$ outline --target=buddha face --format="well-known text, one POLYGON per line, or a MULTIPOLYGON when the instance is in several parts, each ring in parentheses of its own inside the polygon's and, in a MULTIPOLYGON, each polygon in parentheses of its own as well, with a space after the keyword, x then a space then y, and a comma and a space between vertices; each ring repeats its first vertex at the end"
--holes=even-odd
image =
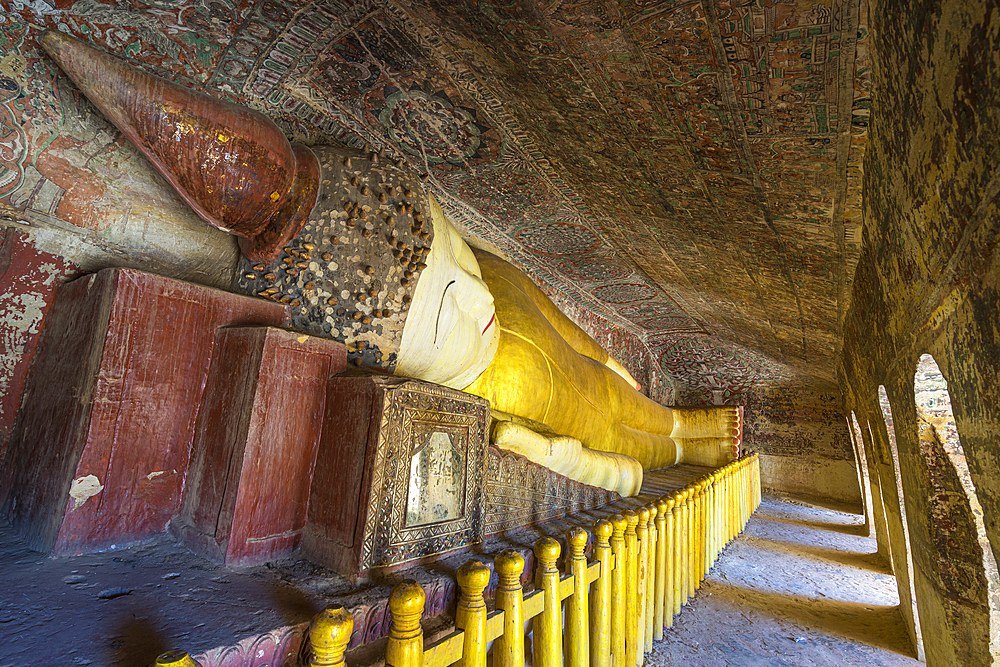
POLYGON ((495 353, 497 344, 494 299, 487 286, 482 279, 478 264, 471 250, 445 216, 436 200, 430 196, 429 206, 434 226, 434 240, 426 268, 421 274, 405 324, 395 372, 460 389, 466 387, 486 368, 495 353))

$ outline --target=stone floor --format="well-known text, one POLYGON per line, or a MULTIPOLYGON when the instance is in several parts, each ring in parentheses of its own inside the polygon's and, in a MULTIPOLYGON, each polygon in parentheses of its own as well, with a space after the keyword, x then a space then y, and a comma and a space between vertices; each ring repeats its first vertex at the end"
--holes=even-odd
MULTIPOLYGON (((358 589, 306 562, 289 559, 274 566, 235 572, 196 557, 166 537, 122 550, 54 560, 26 550, 8 530, 0 529, 0 667, 47 664, 146 667, 165 649, 181 647, 204 650, 213 646, 231 647, 235 637, 255 638, 240 653, 246 656, 259 654, 258 647, 278 640, 274 629, 305 622, 329 600, 358 589)), ((682 665, 709 667, 851 665, 916 665, 898 612, 894 578, 873 556, 874 540, 860 535, 859 516, 766 497, 742 536, 729 545, 697 595, 646 659, 648 667, 682 665)), ((505 536, 506 546, 528 546, 544 529, 529 529, 505 536)), ((373 585, 359 594, 384 598, 388 588, 373 585)), ((612 509, 583 513, 578 520, 590 522, 612 509)), ((547 531, 561 536, 569 524, 557 520, 547 531)), ((243 660, 220 660, 216 664, 241 664, 243 660)))
POLYGON ((875 539, 862 535, 860 516, 766 496, 742 535, 727 547, 693 600, 647 656, 647 667, 744 667, 881 666, 890 667, 919 665, 899 612, 895 579, 886 566, 875 559, 875 539))

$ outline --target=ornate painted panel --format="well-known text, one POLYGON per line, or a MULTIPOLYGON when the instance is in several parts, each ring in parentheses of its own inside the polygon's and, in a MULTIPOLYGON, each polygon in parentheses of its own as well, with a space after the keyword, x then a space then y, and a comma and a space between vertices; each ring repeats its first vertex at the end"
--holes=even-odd
POLYGON ((310 496, 309 518, 302 548, 309 557, 351 578, 364 578, 371 569, 394 568, 418 559, 466 547, 482 541, 483 491, 482 476, 490 421, 488 401, 453 389, 411 379, 388 376, 361 374, 330 378, 324 429, 310 496))
POLYGON ((487 443, 489 418, 487 402, 472 395, 423 382, 407 381, 404 386, 387 392, 383 409, 362 561, 367 568, 396 564, 427 555, 464 547, 482 541, 481 529, 483 490, 479 482, 487 443), (417 499, 414 507, 407 501, 417 499))

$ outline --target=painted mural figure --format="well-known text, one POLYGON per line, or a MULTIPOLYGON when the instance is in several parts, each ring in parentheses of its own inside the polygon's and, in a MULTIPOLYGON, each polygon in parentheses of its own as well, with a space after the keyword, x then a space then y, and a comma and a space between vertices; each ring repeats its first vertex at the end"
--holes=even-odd
POLYGON ((573 479, 628 494, 639 492, 642 471, 682 462, 718 466, 732 459, 739 426, 736 409, 670 410, 643 396, 627 371, 556 307, 524 273, 492 253, 470 247, 451 224, 436 201, 404 165, 348 149, 294 145, 263 115, 156 78, 61 34, 50 32, 40 42, 90 99, 137 146, 203 220, 238 237, 244 259, 235 284, 240 291, 288 304, 294 328, 346 342, 358 365, 367 365, 461 389, 490 400, 494 415, 493 441, 573 479))

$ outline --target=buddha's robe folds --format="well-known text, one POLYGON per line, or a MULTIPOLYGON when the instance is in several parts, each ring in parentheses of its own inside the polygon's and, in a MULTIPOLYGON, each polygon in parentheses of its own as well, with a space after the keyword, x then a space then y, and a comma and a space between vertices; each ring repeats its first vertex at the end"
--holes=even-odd
POLYGON ((526 275, 507 262, 486 252, 477 251, 476 255, 484 280, 494 297, 499 342, 496 354, 484 372, 464 390, 489 400, 494 410, 544 424, 555 433, 579 439, 588 448, 627 455, 636 459, 646 470, 676 464, 678 456, 677 448, 670 436, 673 426, 673 412, 642 395, 625 379, 606 365, 609 355, 557 308, 526 275))

